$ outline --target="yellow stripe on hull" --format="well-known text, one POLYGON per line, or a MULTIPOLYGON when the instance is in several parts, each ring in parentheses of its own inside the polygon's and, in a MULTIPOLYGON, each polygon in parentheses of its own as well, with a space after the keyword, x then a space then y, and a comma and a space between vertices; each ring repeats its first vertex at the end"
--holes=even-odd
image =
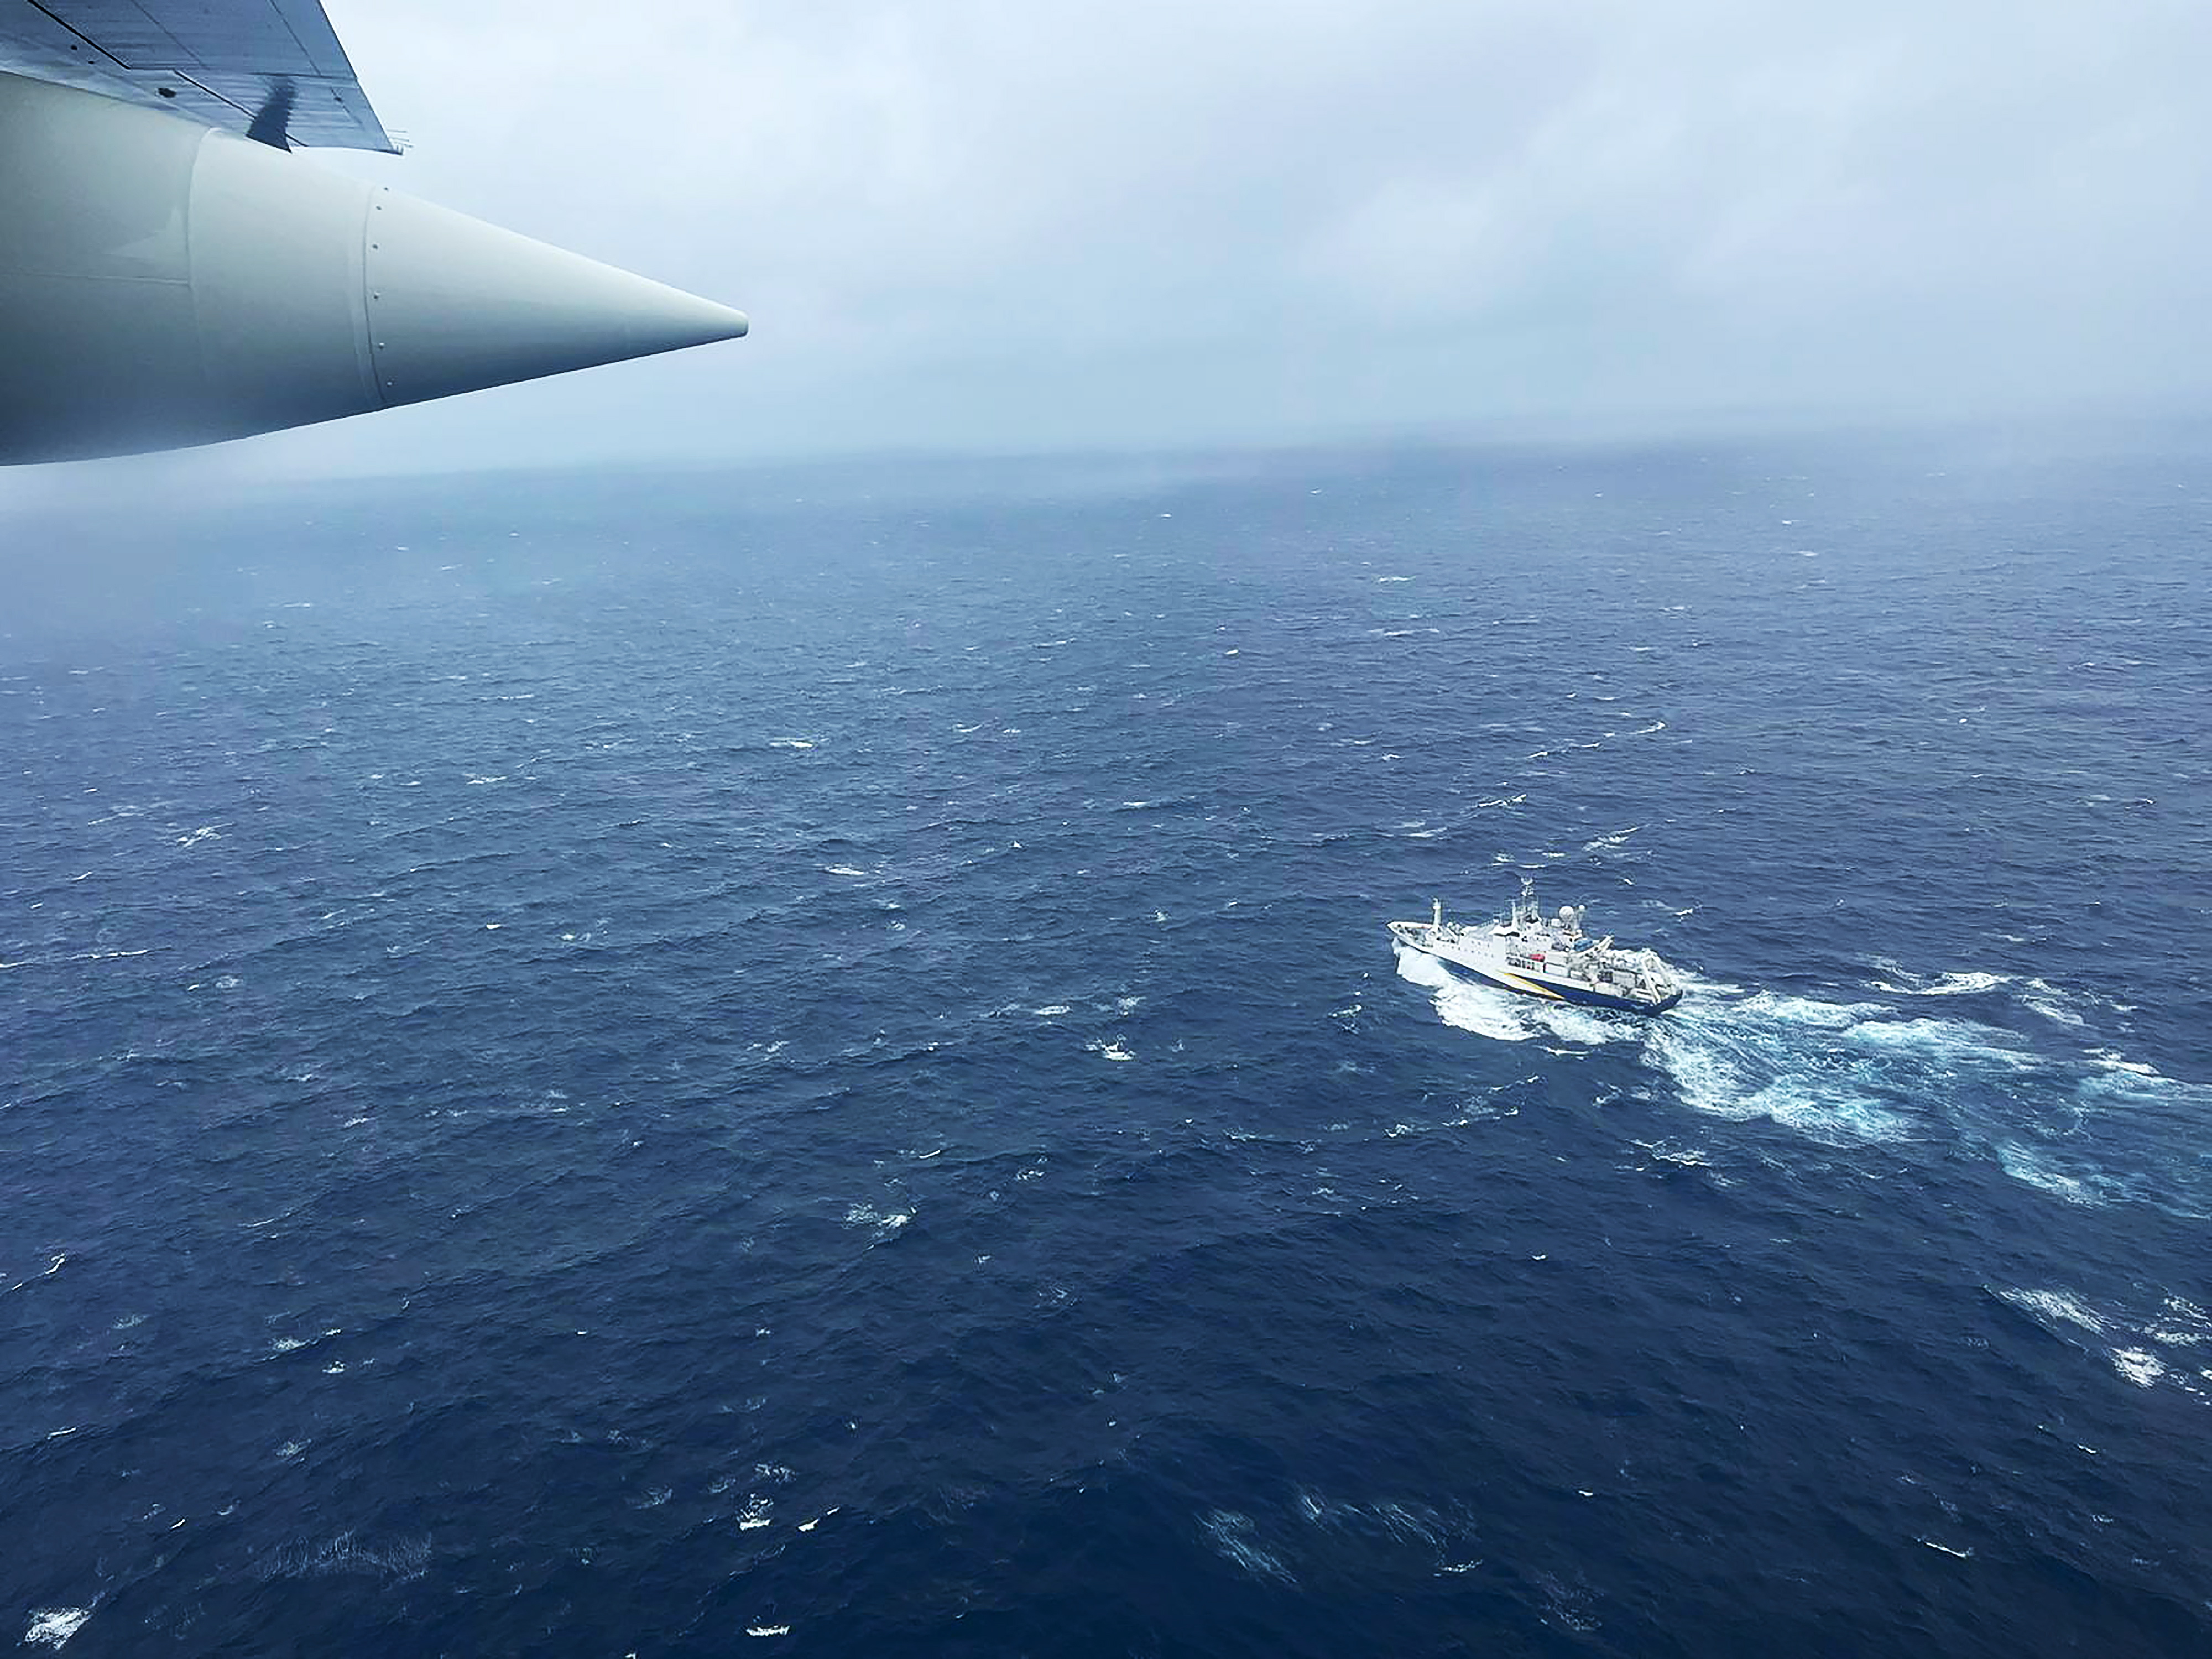
POLYGON ((1566 1000, 1561 994, 1540 984, 1500 969, 1488 969, 1488 973, 1500 981, 1516 990, 1550 1000, 1566 1000))

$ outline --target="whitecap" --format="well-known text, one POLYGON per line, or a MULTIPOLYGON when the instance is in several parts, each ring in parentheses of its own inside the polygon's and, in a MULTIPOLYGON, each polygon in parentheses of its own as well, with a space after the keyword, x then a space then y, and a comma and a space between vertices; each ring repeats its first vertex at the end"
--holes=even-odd
POLYGON ((1685 1168, 1711 1168, 1711 1162, 1704 1148, 1685 1146, 1666 1140, 1647 1142, 1638 1139, 1632 1143, 1646 1152, 1654 1161, 1685 1168))
POLYGON ((1931 981, 1884 963, 1908 983, 1900 984, 1876 978, 1870 982, 1874 988, 1892 994, 1917 996, 1949 996, 1979 994, 1992 991, 2012 981, 2008 976, 1979 970, 1946 972, 1931 981))
POLYGON ((874 1227, 880 1237, 889 1237, 905 1226, 914 1218, 914 1210, 880 1212, 865 1203, 849 1206, 844 1218, 848 1225, 874 1227))
POLYGON ((2057 1167, 2047 1155, 2015 1140, 1998 1143, 1996 1151, 2000 1167, 2012 1178, 2080 1206, 2094 1206, 2105 1201, 2102 1189, 2108 1184, 2097 1177, 2070 1175, 2057 1167))
POLYGON ((1287 1583, 1294 1581, 1279 1556, 1260 1546, 1255 1540, 1255 1525, 1250 1516, 1234 1511, 1213 1510, 1200 1517, 1200 1528, 1219 1553, 1255 1577, 1272 1578, 1287 1583))
POLYGON ((2015 1069, 2033 1064, 2033 1057, 2009 1044, 1998 1031, 1964 1022, 1931 1018, 1870 1019, 1851 1025, 1844 1040, 1858 1046, 1886 1051, 1923 1051, 1932 1059, 1953 1063, 1967 1059, 1999 1069, 2015 1069))
POLYGON ((2077 1028, 2086 1026, 2086 1018, 2068 1004, 2065 993, 2039 978, 2031 978, 2025 982, 2027 988, 2020 994, 2020 1000, 2028 1009, 2055 1023, 2077 1028))
POLYGON ((1887 1012, 1881 1004, 1850 1002, 1835 1002, 1762 991, 1753 993, 1741 1006, 1743 1012, 1780 1024, 1804 1025, 1823 1030, 1840 1030, 1887 1012))
POLYGON ((2141 1078, 2163 1080, 2156 1068, 2147 1063, 2129 1059, 2111 1049, 2092 1050, 2089 1058, 2099 1066, 2111 1071, 2124 1073, 2141 1078))
POLYGON ((866 871, 845 865, 821 866, 823 872, 836 876, 852 878, 864 878, 869 873, 866 871))
POLYGON ((2144 1389, 2151 1388, 2166 1371, 2166 1367, 2154 1354, 2142 1349, 2113 1349, 2109 1356, 2116 1371, 2127 1381, 2144 1389))
POLYGON ((1994 1292, 1998 1299, 2025 1313, 2051 1329, 2063 1322, 2093 1334, 2101 1334, 2107 1329, 2107 1322, 2073 1292, 2052 1290, 2014 1289, 2000 1289, 1994 1292))
POLYGON ((58 1650, 90 1619, 92 1608, 41 1608, 31 1613, 28 1626, 21 1640, 23 1645, 47 1645, 58 1650))
POLYGON ((2212 1339, 2212 1321, 2209 1321, 2203 1310, 2183 1297, 2167 1297, 2164 1304, 2165 1318, 2149 1327, 2146 1334, 2152 1340, 2166 1346, 2194 1346, 2212 1339))
POLYGON ((815 740, 787 738, 769 740, 769 746, 772 747, 800 750, 811 750, 817 746, 815 740))

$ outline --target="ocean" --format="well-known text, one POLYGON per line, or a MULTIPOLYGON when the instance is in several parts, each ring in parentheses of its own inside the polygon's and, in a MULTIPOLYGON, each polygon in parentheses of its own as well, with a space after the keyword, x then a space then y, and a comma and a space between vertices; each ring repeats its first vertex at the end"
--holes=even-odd
POLYGON ((2212 1652, 2212 453, 2187 433, 2088 444, 1965 434, 409 478, 9 510, 0 532, 0 1638, 70 1654, 2162 1655, 2212 1652), (1502 912, 1522 875, 1686 972, 1690 996, 1656 1020, 1516 1000, 1393 951, 1390 918, 1502 912))

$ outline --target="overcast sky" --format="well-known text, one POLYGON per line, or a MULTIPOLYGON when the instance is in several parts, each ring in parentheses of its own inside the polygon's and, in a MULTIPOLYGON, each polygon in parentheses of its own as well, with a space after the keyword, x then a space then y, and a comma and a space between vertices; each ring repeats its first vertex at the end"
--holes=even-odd
POLYGON ((1839 417, 2212 404, 2212 6, 2204 0, 811 0, 802 6, 744 0, 327 0, 359 75, 404 158, 311 157, 737 306, 754 319, 749 340, 242 445, 247 467, 307 472, 643 455, 1258 442, 1517 422, 1663 432, 1748 410, 1839 417))

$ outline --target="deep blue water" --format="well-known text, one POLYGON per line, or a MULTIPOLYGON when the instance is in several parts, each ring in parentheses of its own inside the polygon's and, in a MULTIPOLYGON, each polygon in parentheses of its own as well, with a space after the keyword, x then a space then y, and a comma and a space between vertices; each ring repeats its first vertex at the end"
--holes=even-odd
POLYGON ((2212 992, 2210 463, 2182 445, 2085 452, 1810 443, 660 477, 440 479, 0 517, 0 1637, 106 1653, 2166 1654, 2212 1651, 2212 992), (1658 1022, 1514 1002, 1393 957, 1389 917, 1500 909, 1531 867, 1544 895, 1692 971, 1692 996, 1658 1022))

